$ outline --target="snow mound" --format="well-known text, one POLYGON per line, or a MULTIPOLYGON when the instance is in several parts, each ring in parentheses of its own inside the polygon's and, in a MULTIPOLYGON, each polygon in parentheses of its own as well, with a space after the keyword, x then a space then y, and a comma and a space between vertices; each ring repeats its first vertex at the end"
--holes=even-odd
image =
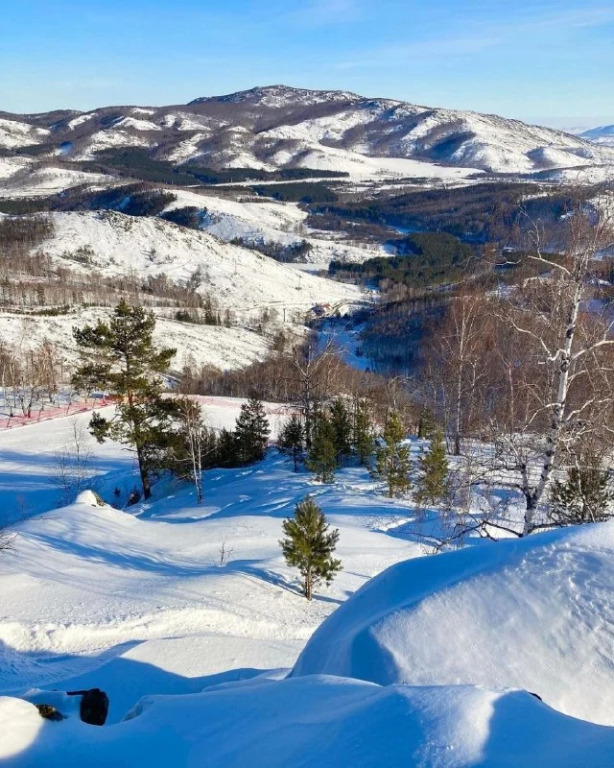
POLYGON ((84 490, 78 494, 75 500, 75 503, 80 504, 85 504, 96 507, 103 506, 99 496, 95 492, 91 490, 84 490))
POLYGON ((614 522, 555 531, 521 540, 474 547, 462 551, 398 563, 365 585, 320 626, 298 660, 292 675, 332 674, 372 681, 381 684, 443 685, 474 684, 495 688, 522 688, 539 694, 548 704, 565 713, 602 724, 614 724, 614 677, 611 670, 614 650, 614 522))
POLYGON ((32 743, 36 738, 43 725, 43 720, 34 706, 23 700, 6 697, 0 697, 0 721, 3 725, 3 735, 0 744, 0 759, 5 759, 17 756, 32 743))
POLYGON ((59 723, 43 722, 34 706, 11 698, 0 699, 3 725, 11 737, 0 746, 0 755, 10 767, 86 765, 90 766, 129 765, 134 768, 179 765, 190 768, 202 765, 261 768, 299 766, 371 768, 415 765, 459 768, 469 766, 527 766, 570 768, 585 764, 595 768, 610 766, 614 740, 614 730, 568 718, 553 711, 525 692, 496 692, 470 687, 414 688, 403 686, 382 687, 368 683, 324 677, 280 681, 256 680, 223 685, 200 694, 147 698, 137 706, 128 720, 111 728, 91 728, 72 717, 59 723))

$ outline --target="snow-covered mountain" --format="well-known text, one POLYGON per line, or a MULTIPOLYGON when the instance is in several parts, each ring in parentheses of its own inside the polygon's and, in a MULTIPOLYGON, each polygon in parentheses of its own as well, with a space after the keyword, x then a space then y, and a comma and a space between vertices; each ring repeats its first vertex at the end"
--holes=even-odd
POLYGON ((9 148, 37 145, 42 152, 47 146, 48 154, 71 160, 95 158, 100 150, 127 147, 144 149, 152 158, 181 163, 192 161, 211 168, 246 167, 270 170, 301 167, 394 175, 431 176, 433 166, 447 166, 499 173, 530 173, 549 169, 614 164, 614 149, 561 131, 528 125, 516 120, 466 111, 434 108, 388 99, 363 97, 349 92, 305 90, 276 85, 215 97, 198 98, 188 104, 164 107, 107 107, 85 112, 68 111, 34 115, 0 115, 0 146, 9 148), (372 157, 383 161, 373 167, 372 157), (411 159, 413 166, 402 164, 411 159))
POLYGON ((582 138, 584 138, 590 141, 601 145, 614 146, 614 124, 597 127, 586 131, 580 134, 582 138))
POLYGON ((54 224, 54 235, 39 246, 43 251, 72 269, 89 274, 95 269, 107 277, 120 277, 136 273, 143 279, 164 274, 172 282, 184 284, 197 270, 201 276, 200 292, 211 296, 224 308, 238 313, 277 308, 281 313, 285 308, 288 321, 294 313, 303 313, 315 304, 324 301, 333 303, 357 301, 361 295, 357 287, 304 273, 257 252, 224 242, 209 233, 182 227, 158 218, 130 216, 114 211, 51 213, 54 224), (87 248, 90 254, 86 264, 78 262, 72 254, 87 248))
MULTIPOLYGON (((359 288, 297 270, 253 250, 228 243, 207 232, 182 227, 159 218, 129 216, 116 211, 72 211, 48 213, 53 225, 51 235, 35 248, 48 256, 57 267, 61 267, 83 282, 127 278, 136 274, 144 282, 149 278, 163 278, 170 284, 183 285, 198 275, 198 292, 211 300, 222 316, 230 314, 232 328, 179 323, 175 319, 173 306, 156 310, 158 321, 157 335, 160 342, 170 344, 178 350, 175 366, 179 369, 190 355, 198 364, 211 365, 224 370, 241 367, 265 357, 277 329, 292 329, 300 335, 306 313, 317 304, 326 303, 342 309, 365 300, 359 288), (267 336, 258 332, 263 311, 268 316, 271 327, 267 336)), ((74 360, 76 352, 71 334, 78 315, 79 322, 95 322, 111 310, 101 307, 55 316, 33 315, 5 312, 0 316, 0 337, 17 349, 24 351, 38 345, 46 338, 52 338, 68 361, 74 360)))

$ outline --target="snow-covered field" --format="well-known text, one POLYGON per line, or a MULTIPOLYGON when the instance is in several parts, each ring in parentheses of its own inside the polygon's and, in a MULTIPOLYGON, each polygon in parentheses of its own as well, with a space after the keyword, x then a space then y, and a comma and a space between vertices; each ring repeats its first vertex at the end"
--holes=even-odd
MULTIPOLYGON (((59 491, 53 478, 57 453, 70 445, 74 426, 86 426, 88 414, 0 433, 0 509, 22 515, 14 550, 0 556, 0 757, 7 766, 203 766, 495 766, 610 767, 614 750, 614 729, 596 723, 612 724, 614 636, 611 597, 614 587, 614 523, 531 536, 527 541, 476 544, 456 553, 426 556, 426 548, 411 536, 412 504, 386 498, 363 468, 346 468, 329 487, 315 483, 308 472, 293 473, 289 462, 273 450, 263 463, 238 469, 205 472, 205 501, 197 506, 190 484, 161 481, 150 501, 121 510, 84 500, 56 509, 59 491), (306 493, 311 493, 340 533, 338 552, 344 568, 329 588, 318 588, 311 604, 299 594, 295 573, 285 565, 278 543, 282 521, 306 493), (98 729, 79 723, 74 704, 58 691, 102 687, 110 696, 109 725, 98 729), (54 704, 69 717, 61 723, 43 721, 30 702, 54 704), (290 679, 284 678, 307 643, 290 679), (542 695, 543 702, 516 687, 542 695)), ((137 480, 131 454, 111 442, 102 446, 83 436, 83 448, 91 452, 92 483, 107 500, 124 499, 137 480)), ((232 426, 242 401, 206 397, 203 401, 207 420, 213 427, 232 426)), ((283 408, 266 404, 274 436, 284 417, 283 408)))

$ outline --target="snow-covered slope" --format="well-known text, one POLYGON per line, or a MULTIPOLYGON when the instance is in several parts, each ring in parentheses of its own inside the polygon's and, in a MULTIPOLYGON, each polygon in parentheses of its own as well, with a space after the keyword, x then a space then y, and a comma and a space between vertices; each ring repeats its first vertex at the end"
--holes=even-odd
MULTIPOLYGON (((574 719, 551 708, 553 701, 594 721, 611 722, 612 594, 614 523, 537 535, 521 542, 482 543, 455 554, 423 557, 421 544, 383 531, 376 521, 412 512, 410 502, 382 498, 365 468, 345 468, 331 487, 315 483, 308 472, 294 473, 287 460, 273 453, 260 465, 204 473, 205 502, 196 505, 190 484, 162 482, 150 501, 122 510, 92 504, 89 493, 68 506, 53 510, 59 492, 54 480, 54 456, 73 436, 73 417, 0 433, 0 509, 4 514, 15 503, 29 519, 17 526, 16 548, 0 557, 0 762, 8 768, 87 766, 102 768, 232 767, 423 768, 589 768, 610 768, 614 751, 614 728, 574 719), (296 573, 284 563, 278 544, 282 520, 309 491, 340 532, 338 552, 345 567, 329 588, 320 587, 310 603, 296 591, 296 573), (75 702, 59 691, 101 687, 110 697, 109 725, 95 729, 78 721, 75 702), (349 659, 359 679, 298 673, 301 666, 324 667, 349 659), (461 677, 468 684, 404 684, 398 677, 428 676, 432 678, 461 677), (53 704, 67 717, 59 723, 43 720, 31 702, 53 704), (291 678, 282 679, 308 637, 334 611, 305 650, 291 678), (544 696, 546 704, 524 691, 502 689, 519 685, 544 696)), ((137 479, 130 454, 111 442, 100 447, 86 432, 80 447, 90 458, 91 482, 107 498, 123 501, 137 479)), ((216 427, 232 425, 241 402, 213 397, 204 401, 207 422, 216 427)), ((276 404, 265 404, 275 435, 284 417, 276 404)), ((90 414, 75 416, 77 428, 86 426, 90 414)))
MULTIPOLYGON (((101 303, 95 288, 100 276, 109 279, 138 276, 140 280, 165 275, 170 284, 183 284, 197 273, 200 277, 199 293, 212 299, 222 317, 229 313, 230 328, 176 322, 173 307, 154 309, 157 318, 156 341, 178 349, 172 367, 179 371, 190 356, 199 365, 210 365, 223 370, 243 367, 266 356, 276 331, 282 327, 296 331, 295 340, 301 337, 306 312, 317 304, 326 303, 342 309, 365 299, 358 288, 298 271, 259 253, 227 243, 208 233, 182 227, 158 218, 129 216, 114 211, 51 213, 55 233, 35 249, 49 255, 57 264, 70 269, 77 281, 92 282, 92 290, 86 301, 101 303), (266 310, 270 321, 266 336, 260 332, 261 313, 266 310)), ((101 307, 75 310, 55 316, 33 313, 28 315, 7 311, 0 314, 0 339, 21 351, 36 347, 46 338, 52 340, 66 361, 73 362, 77 354, 72 335, 73 327, 108 317, 110 308, 101 307)), ((282 222, 292 218, 293 211, 283 211, 282 222)), ((252 226, 256 228, 256 212, 250 212, 252 226)), ((275 222, 275 211, 270 211, 269 218, 275 222)), ((272 229, 273 239, 282 234, 272 229)))
MULTIPOLYGON (((265 358, 269 352, 271 339, 245 328, 202 325, 178 322, 172 318, 173 310, 153 310, 157 320, 154 339, 157 344, 173 347, 178 351, 171 365, 172 370, 180 371, 189 360, 193 360, 197 366, 205 365, 224 370, 238 369, 265 358)), ((107 320, 112 313, 112 308, 98 308, 76 309, 69 314, 56 316, 15 314, 9 311, 0 313, 0 339, 16 349, 22 354, 39 346, 46 339, 52 341, 63 360, 71 366, 77 362, 77 353, 72 334, 73 327, 88 324, 95 324, 99 320, 107 320)))
POLYGON ((420 685, 471 683, 496 688, 519 687, 539 694, 546 703, 567 714, 605 724, 614 724, 614 601, 614 522, 536 535, 525 540, 474 547, 461 552, 407 562, 392 567, 345 603, 316 633, 297 662, 293 675, 330 674, 354 677, 384 684, 403 682, 420 685))
MULTIPOLYGON (((19 525, 16 550, 0 556, 0 692, 21 692, 32 687, 101 687, 110 695, 112 722, 117 722, 144 694, 196 692, 198 679, 232 670, 251 670, 289 667, 315 628, 346 596, 389 565, 421 553, 420 545, 374 530, 370 520, 394 509, 389 501, 368 492, 373 483, 365 469, 347 469, 334 488, 314 484, 309 473, 293 473, 290 461, 273 454, 264 463, 232 470, 214 469, 204 474, 204 503, 196 505, 191 485, 178 483, 155 486, 152 501, 122 510, 79 503, 54 510, 62 490, 57 486, 57 452, 71 446, 74 419, 83 431, 81 446, 94 487, 105 497, 121 504, 138 481, 131 453, 110 442, 100 446, 85 430, 91 414, 0 432, 0 523, 16 514, 34 516, 19 525), (308 492, 314 493, 341 534, 339 550, 346 569, 309 604, 296 588, 296 573, 285 564, 278 544, 282 521, 308 492), (220 563, 222 545, 226 554, 220 563)), ((216 428, 233 426, 242 401, 207 398, 203 403, 207 425, 216 428)), ((276 405, 266 405, 273 436, 287 416, 276 405)))
POLYGON ((160 219, 131 217, 115 211, 54 213, 55 234, 40 246, 42 250, 71 267, 89 272, 95 268, 106 276, 137 274, 142 278, 164 274, 173 282, 184 282, 199 269, 203 278, 200 292, 213 296, 222 310, 229 309, 245 316, 243 325, 253 318, 253 312, 266 308, 275 309, 282 315, 285 308, 287 320, 321 302, 333 303, 359 301, 361 294, 357 288, 307 274, 299 274, 293 269, 256 252, 225 243, 207 233, 181 227, 160 219), (93 249, 88 267, 80 267, 70 256, 80 248, 93 249))
POLYGON ((29 145, 40 144, 49 136, 49 131, 45 129, 36 128, 24 121, 17 119, 8 119, 0 118, 0 147, 5 148, 12 148, 29 145))
POLYGON ((88 173, 59 166, 50 165, 39 167, 34 161, 20 158, 0 158, 0 198, 14 198, 46 196, 55 194, 79 185, 99 185, 106 186, 109 182, 109 177, 103 174, 88 173))
POLYGON ((81 114, 70 113, 58 121, 57 114, 13 117, 10 133, 2 134, 6 147, 46 140, 50 150, 70 143, 69 159, 93 159, 99 150, 120 147, 141 147, 155 158, 183 162, 194 160, 208 167, 250 167, 255 168, 306 167, 346 171, 355 176, 411 176, 461 181, 476 170, 504 173, 528 173, 555 168, 613 165, 614 151, 609 147, 596 145, 585 138, 492 115, 421 106, 395 100, 363 97, 349 92, 304 90, 277 85, 216 97, 199 98, 186 105, 157 108, 108 107, 81 114))
POLYGON ((195 207, 202 211, 200 227, 204 230, 227 242, 238 239, 250 243, 275 243, 285 246, 307 242, 312 248, 303 258, 305 262, 321 265, 326 268, 332 259, 353 262, 359 262, 384 254, 383 248, 374 244, 363 243, 359 246, 343 240, 335 240, 331 233, 309 229, 304 223, 308 213, 297 204, 264 198, 244 197, 241 201, 221 196, 215 189, 197 193, 190 191, 173 189, 176 200, 167 206, 166 211, 186 207, 195 207))
POLYGON ((614 146, 614 125, 605 125, 585 131, 580 134, 583 138, 602 145, 614 146))
MULTIPOLYGON (((7 768, 87 766, 94 767, 140 768, 223 766, 227 768, 278 768, 406 768, 411 765, 432 768, 506 767, 575 768, 610 768, 614 745, 614 730, 575 720, 553 711, 525 692, 496 692, 469 687, 443 688, 382 687, 352 680, 320 677, 281 681, 256 680, 219 686, 198 695, 146 699, 134 711, 130 719, 110 729, 82 725, 75 715, 60 723, 43 721, 33 705, 16 699, 0 698, 0 717, 9 736, 0 753, 7 768)), ((74 708, 66 699, 58 704, 74 708)))

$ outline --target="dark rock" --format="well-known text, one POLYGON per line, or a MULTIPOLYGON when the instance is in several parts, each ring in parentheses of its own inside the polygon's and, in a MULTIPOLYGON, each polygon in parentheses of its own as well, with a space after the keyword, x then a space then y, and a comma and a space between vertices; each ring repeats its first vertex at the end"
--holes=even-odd
POLYGON ((92 689, 66 692, 70 696, 81 695, 80 710, 80 717, 82 721, 89 724, 101 726, 105 724, 107 718, 109 706, 109 699, 106 693, 97 688, 92 689))
POLYGON ((42 718, 47 719, 53 721, 60 721, 64 719, 64 717, 54 706, 47 704, 37 704, 36 706, 42 718))

